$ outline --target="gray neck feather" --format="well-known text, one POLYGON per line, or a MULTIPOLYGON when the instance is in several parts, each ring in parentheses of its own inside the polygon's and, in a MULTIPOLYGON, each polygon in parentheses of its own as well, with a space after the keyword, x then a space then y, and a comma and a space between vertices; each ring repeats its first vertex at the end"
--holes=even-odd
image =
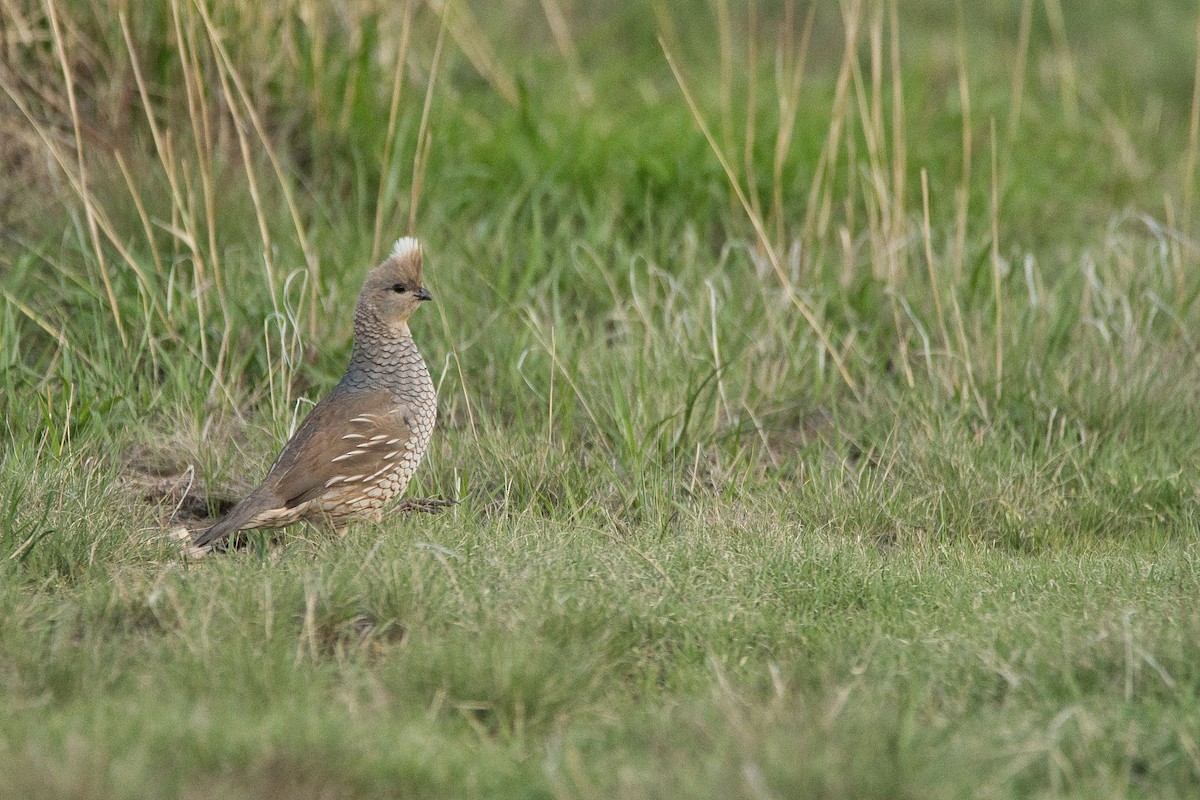
POLYGON ((356 309, 354 342, 350 363, 340 385, 346 389, 369 388, 386 388, 398 393, 409 389, 414 379, 414 367, 418 373, 428 376, 427 370, 406 325, 398 331, 380 319, 373 309, 361 305, 356 309))

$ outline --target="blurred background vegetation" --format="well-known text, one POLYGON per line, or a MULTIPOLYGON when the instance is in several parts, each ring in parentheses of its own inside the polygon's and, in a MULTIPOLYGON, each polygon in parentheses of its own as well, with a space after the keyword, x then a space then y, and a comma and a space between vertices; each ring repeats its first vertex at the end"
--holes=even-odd
POLYGON ((0 795, 101 797, 302 794, 452 796, 1189 796, 1199 778, 1195 604, 1198 477, 1196 178, 1200 141, 1196 6, 1181 0, 728 2, 173 0, 0 0, 0 667, 8 740, 0 746, 0 795), (293 531, 282 544, 187 565, 163 531, 201 521, 256 482, 290 429, 344 369, 360 279, 399 235, 421 236, 434 303, 413 324, 438 386, 440 419, 433 449, 411 491, 460 499, 453 513, 362 527, 334 544, 293 531))

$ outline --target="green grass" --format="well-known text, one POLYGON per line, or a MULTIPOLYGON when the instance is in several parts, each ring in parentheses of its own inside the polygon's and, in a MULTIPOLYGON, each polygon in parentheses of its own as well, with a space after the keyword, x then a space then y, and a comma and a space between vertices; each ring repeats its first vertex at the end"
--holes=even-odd
POLYGON ((91 0, 0 3, 0 797, 746 797, 1192 797, 1200 783, 1200 471, 1196 137, 1192 132, 1196 10, 1183 2, 1028 2, 959 16, 933 0, 819 4, 807 36, 808 6, 731 4, 429 3, 358 2, 318 13, 307 3, 146 2, 124 17, 91 0), (435 443, 408 494, 460 500, 442 515, 402 514, 334 540, 301 525, 230 554, 189 562, 166 531, 202 520, 252 487, 309 403, 335 383, 349 354, 352 300, 366 271, 414 215, 436 301, 412 323, 440 393, 435 443))

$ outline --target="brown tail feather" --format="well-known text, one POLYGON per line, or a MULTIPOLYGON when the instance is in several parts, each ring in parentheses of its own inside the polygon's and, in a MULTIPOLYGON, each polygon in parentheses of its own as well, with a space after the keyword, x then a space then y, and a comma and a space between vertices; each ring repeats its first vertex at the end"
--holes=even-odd
POLYGON ((252 494, 239 503, 217 522, 195 538, 193 542, 194 546, 200 548, 208 548, 231 535, 242 529, 262 510, 264 505, 261 499, 252 494))

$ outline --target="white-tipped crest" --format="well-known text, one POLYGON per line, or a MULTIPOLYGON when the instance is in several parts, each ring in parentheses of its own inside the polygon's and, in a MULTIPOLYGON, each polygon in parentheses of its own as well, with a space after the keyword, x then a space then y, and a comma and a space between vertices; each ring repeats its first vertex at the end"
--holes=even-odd
POLYGON ((419 254, 421 248, 420 243, 416 237, 406 236, 397 240, 394 245, 391 254, 392 257, 396 257, 403 258, 415 252, 419 254))

